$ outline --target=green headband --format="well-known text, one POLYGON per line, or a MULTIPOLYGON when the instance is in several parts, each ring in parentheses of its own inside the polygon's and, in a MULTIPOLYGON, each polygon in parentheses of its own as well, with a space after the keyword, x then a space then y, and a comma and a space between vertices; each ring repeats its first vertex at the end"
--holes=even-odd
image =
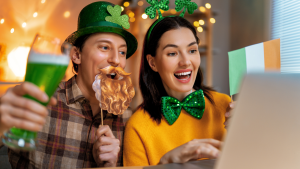
MULTIPOLYGON (((166 17, 163 17, 160 11, 161 10, 165 11, 169 10, 169 5, 168 7, 169 1, 170 0, 160 0, 158 3, 158 0, 145 0, 152 6, 150 6, 145 9, 145 13, 149 16, 150 19, 154 19, 156 16, 156 9, 159 15, 158 20, 156 20, 154 24, 151 26, 149 31, 146 37, 147 39, 147 44, 149 44, 149 40, 151 33, 153 29, 157 24, 158 23, 166 17)), ((179 16, 183 18, 187 8, 189 14, 193 14, 193 13, 198 7, 196 3, 195 2, 191 2, 191 0, 175 0, 175 6, 176 4, 175 10, 178 12, 182 10, 183 8, 183 11, 179 16)), ((175 17, 173 16, 168 16, 171 17, 175 17)))

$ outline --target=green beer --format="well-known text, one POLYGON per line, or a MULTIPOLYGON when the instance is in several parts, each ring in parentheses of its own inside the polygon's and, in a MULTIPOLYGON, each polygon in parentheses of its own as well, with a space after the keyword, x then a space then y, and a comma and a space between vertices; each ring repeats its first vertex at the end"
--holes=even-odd
MULTIPOLYGON (((49 96, 49 98, 53 95, 58 86, 58 85, 63 78, 66 70, 68 66, 68 61, 64 63, 66 64, 61 63, 61 64, 50 63, 28 62, 26 72, 25 81, 30 82, 36 85, 49 96)), ((20 137, 28 139, 35 139, 36 137, 36 132, 33 132, 21 129, 16 128, 12 128, 11 131, 14 135, 20 137)), ((23 96, 25 97, 34 100, 45 106, 49 103, 43 103, 28 95, 23 96)), ((48 56, 44 56, 41 55, 36 57, 44 57, 46 58, 48 56)), ((63 61, 65 59, 59 59, 63 61)))
MULTIPOLYGON (((34 41, 30 52, 28 58, 27 66, 26 70, 25 81, 30 82, 34 84, 47 94, 50 100, 51 96, 53 95, 64 76, 70 60, 68 54, 70 50, 71 45, 67 43, 62 44, 60 40, 56 38, 42 37, 44 36, 37 35, 34 41)), ((13 127, 8 132, 4 133, 4 136, 2 140, 4 144, 11 148, 19 149, 24 150, 32 150, 36 148, 36 139, 37 133, 30 131, 13 127)), ((49 103, 48 102, 44 103, 37 100, 29 95, 25 95, 24 97, 35 101, 45 106, 49 103)))

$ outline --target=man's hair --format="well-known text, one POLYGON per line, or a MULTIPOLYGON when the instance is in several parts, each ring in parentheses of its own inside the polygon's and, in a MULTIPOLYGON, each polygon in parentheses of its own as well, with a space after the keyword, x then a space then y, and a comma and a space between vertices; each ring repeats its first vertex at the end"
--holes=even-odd
MULTIPOLYGON (((76 39, 76 41, 75 41, 73 46, 74 46, 79 49, 80 52, 82 52, 82 50, 86 41, 92 34, 86 34, 88 35, 84 35, 76 39)), ((75 74, 79 73, 78 72, 78 64, 77 64, 72 61, 73 67, 73 69, 76 73, 75 74)))

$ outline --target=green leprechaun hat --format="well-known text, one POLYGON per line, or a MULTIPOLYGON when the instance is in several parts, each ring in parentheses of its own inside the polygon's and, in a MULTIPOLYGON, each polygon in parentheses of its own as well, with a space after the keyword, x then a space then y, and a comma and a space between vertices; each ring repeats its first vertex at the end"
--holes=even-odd
POLYGON ((76 39, 84 35, 95 33, 103 32, 114 33, 119 35, 124 38, 127 44, 127 54, 126 58, 128 58, 136 51, 137 47, 137 41, 135 37, 130 33, 123 28, 129 29, 130 25, 128 21, 129 17, 125 14, 121 15, 122 10, 119 5, 115 5, 111 3, 103 1, 98 1, 100 2, 95 2, 88 5, 82 9, 79 15, 78 20, 78 24, 77 31, 68 36, 68 37, 65 41, 70 43, 74 45, 76 39))

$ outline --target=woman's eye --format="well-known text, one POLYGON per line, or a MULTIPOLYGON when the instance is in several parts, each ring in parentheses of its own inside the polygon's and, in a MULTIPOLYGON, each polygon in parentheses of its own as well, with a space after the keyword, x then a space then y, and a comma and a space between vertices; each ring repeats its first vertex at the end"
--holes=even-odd
POLYGON ((169 53, 166 55, 171 56, 175 56, 176 54, 174 51, 173 53, 169 53))
POLYGON ((197 50, 190 50, 190 54, 191 52, 192 54, 197 52, 197 50))

